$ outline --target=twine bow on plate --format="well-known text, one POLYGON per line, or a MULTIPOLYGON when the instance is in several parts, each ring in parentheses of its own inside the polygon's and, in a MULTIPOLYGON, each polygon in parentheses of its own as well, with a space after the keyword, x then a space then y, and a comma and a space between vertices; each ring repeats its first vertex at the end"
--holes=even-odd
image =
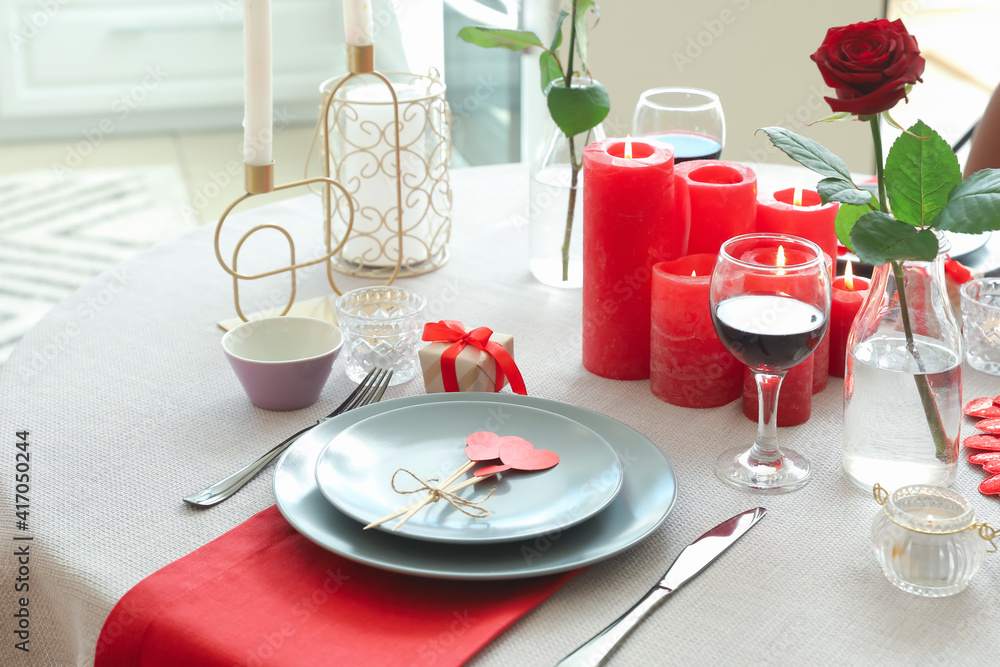
MULTIPOLYGON (((431 486, 430 482, 436 482, 436 479, 423 480, 409 470, 400 468, 394 472, 391 482, 394 492, 404 495, 415 493, 427 492, 427 495, 419 505, 410 509, 403 518, 392 530, 394 531, 406 522, 419 509, 425 505, 440 500, 445 500, 458 510, 467 515, 474 518, 485 518, 491 515, 490 511, 480 505, 490 498, 497 489, 492 489, 484 498, 475 501, 461 497, 446 488, 454 479, 450 478, 437 487, 431 486), (411 476, 420 486, 416 489, 408 490, 397 488, 396 477, 399 473, 405 473, 411 476)), ((370 527, 389 519, 395 515, 390 515, 377 522, 369 525, 370 527)))

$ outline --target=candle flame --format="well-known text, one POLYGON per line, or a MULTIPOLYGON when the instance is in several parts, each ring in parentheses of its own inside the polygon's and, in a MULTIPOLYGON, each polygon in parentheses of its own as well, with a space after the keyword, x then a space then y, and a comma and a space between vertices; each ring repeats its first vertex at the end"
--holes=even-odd
POLYGON ((844 284, 845 288, 849 291, 854 291, 854 284, 853 277, 852 262, 848 261, 845 268, 844 279, 844 284))
MULTIPOLYGON (((776 266, 780 268, 786 266, 786 260, 784 250, 782 245, 779 245, 777 252, 776 261, 776 266)), ((785 270, 779 270, 777 275, 785 275, 785 270)))
POLYGON ((793 206, 803 206, 802 199, 802 188, 796 187, 793 194, 793 206))
POLYGON ((624 154, 624 158, 632 159, 632 146, 631 139, 630 135, 627 135, 625 142, 624 154))
POLYGON ((697 277, 696 271, 694 270, 692 270, 691 276, 693 277, 697 277))

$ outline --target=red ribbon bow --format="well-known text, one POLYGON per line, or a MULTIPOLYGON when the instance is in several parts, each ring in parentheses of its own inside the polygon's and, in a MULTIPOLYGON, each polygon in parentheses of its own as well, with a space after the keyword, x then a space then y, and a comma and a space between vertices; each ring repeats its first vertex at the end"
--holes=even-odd
POLYGON ((422 340, 437 342, 449 342, 453 344, 444 351, 441 357, 441 370, 444 387, 446 392, 455 392, 459 391, 456 367, 456 359, 465 348, 470 345, 489 354, 496 361, 496 371, 495 392, 499 392, 504 386, 505 377, 509 378, 512 390, 517 394, 526 395, 526 388, 521 374, 512 357, 503 346, 494 341, 490 341, 493 331, 486 327, 479 327, 467 332, 461 322, 453 320, 443 320, 438 322, 425 324, 422 340))

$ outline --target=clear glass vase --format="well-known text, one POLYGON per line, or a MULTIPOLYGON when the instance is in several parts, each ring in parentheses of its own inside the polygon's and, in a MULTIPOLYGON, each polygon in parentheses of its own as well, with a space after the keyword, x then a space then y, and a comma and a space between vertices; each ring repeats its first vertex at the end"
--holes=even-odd
MULTIPOLYGON (((535 278, 544 284, 565 288, 582 288, 583 271, 582 264, 583 177, 582 162, 583 147, 606 138, 602 125, 573 137, 571 142, 546 113, 545 141, 536 154, 531 165, 528 212, 530 267, 535 278), (573 183, 573 162, 579 167, 575 187, 573 183), (571 145, 574 158, 571 162, 571 145)), ((574 87, 592 84, 594 80, 587 77, 574 77, 572 83, 574 87)), ((564 79, 557 79, 548 86, 546 93, 554 86, 564 85, 564 79)))
POLYGON ((944 272, 945 246, 934 261, 891 263, 875 268, 868 294, 848 335, 844 396, 843 463, 850 480, 869 491, 876 482, 891 492, 902 486, 918 484, 948 486, 955 480, 962 414, 961 379, 962 339, 947 293, 944 272), (905 301, 899 298, 898 285, 904 285, 905 301))

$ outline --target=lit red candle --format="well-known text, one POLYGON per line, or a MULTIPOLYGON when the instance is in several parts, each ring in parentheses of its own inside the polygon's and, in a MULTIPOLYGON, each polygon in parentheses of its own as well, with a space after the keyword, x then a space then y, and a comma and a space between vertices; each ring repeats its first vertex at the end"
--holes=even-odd
POLYGON ((845 375, 846 350, 848 333, 867 294, 869 282, 863 278, 853 276, 850 261, 845 268, 845 274, 833 280, 829 333, 830 345, 829 374, 842 379, 845 375))
POLYGON ((691 254, 707 253, 717 254, 723 242, 735 236, 754 232, 756 228, 757 184, 756 174, 752 169, 739 163, 717 160, 692 160, 676 166, 676 198, 678 215, 690 229, 686 253, 691 254))
POLYGON ((632 157, 625 157, 626 139, 609 139, 584 148, 583 303, 582 353, 584 368, 603 377, 624 380, 648 379, 650 371, 651 278, 653 264, 685 255, 686 230, 674 219, 674 164, 672 150, 636 141, 630 142, 632 157))
MULTIPOLYGON (((771 232, 788 234, 805 238, 817 244, 830 260, 831 280, 834 276, 835 266, 832 258, 836 258, 838 244, 834 224, 839 205, 835 203, 822 205, 820 195, 814 189, 788 188, 761 197, 758 202, 756 224, 758 232, 771 232)), ((813 364, 813 394, 826 388, 830 363, 830 331, 813 354, 809 363, 813 364)))
POLYGON ((709 299, 710 280, 716 257, 712 254, 696 254, 657 264, 653 267, 650 386, 655 395, 668 403, 684 407, 706 408, 724 405, 740 397, 743 367, 725 348, 719 340, 712 322, 709 299))
MULTIPOLYGON (((787 371, 781 384, 776 420, 776 426, 794 426, 804 423, 811 415, 811 407, 814 369, 811 360, 815 352, 810 357, 787 371)), ((749 275, 745 277, 744 290, 748 292, 782 293, 792 297, 801 297, 812 292, 814 287, 810 280, 802 277, 795 279, 779 275, 749 275)), ((742 258, 759 264, 779 266, 802 263, 807 260, 804 255, 791 251, 786 254, 780 245, 778 253, 764 249, 751 251, 742 258)), ((743 379, 743 412, 746 417, 756 422, 758 418, 759 397, 753 373, 745 368, 743 379)))

